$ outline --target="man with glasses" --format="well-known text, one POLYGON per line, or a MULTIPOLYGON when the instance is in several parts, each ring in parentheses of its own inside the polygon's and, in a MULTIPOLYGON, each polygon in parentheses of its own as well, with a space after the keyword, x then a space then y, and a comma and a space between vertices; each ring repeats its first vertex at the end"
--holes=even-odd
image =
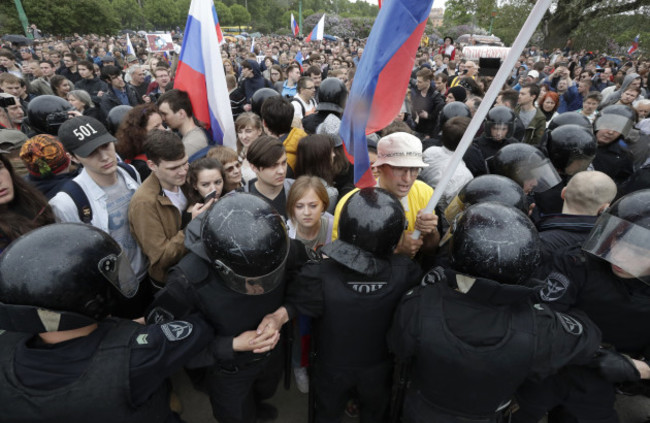
POLYGON ((316 87, 314 83, 310 77, 301 77, 298 81, 298 94, 293 98, 291 102, 294 108, 294 119, 297 118, 301 120, 304 117, 310 114, 315 110, 316 104, 314 99, 316 87))
MULTIPOLYGON (((437 230, 438 218, 435 214, 422 212, 433 194, 433 189, 425 183, 417 179, 422 168, 428 166, 422 159, 422 145, 419 139, 413 135, 403 132, 397 132, 381 138, 377 145, 377 159, 374 164, 379 174, 377 185, 399 198, 404 210, 408 225, 401 238, 399 243, 394 252, 412 257, 421 250, 427 254, 436 248, 440 240, 440 236, 437 230), (419 239, 413 239, 411 235, 415 228, 421 232, 419 239)), ((338 239, 338 222, 344 204, 356 189, 341 199, 337 205, 332 236, 332 240, 338 239)))

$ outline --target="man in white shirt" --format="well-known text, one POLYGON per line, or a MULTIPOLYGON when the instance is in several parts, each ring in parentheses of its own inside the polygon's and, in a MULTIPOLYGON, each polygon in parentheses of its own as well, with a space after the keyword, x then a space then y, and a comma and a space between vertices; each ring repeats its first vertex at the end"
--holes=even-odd
POLYGON ((294 108, 294 121, 297 117, 300 120, 310 114, 315 110, 316 104, 314 99, 315 89, 315 85, 313 81, 310 77, 301 77, 298 81, 297 87, 298 93, 292 100, 292 104, 294 108))

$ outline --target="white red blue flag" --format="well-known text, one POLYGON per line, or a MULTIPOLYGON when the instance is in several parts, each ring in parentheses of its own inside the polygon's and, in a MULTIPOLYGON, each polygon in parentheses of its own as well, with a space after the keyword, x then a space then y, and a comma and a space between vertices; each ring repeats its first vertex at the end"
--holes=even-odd
POLYGON ((324 24, 325 14, 323 14, 323 15, 317 24, 312 30, 308 37, 304 40, 307 42, 312 41, 318 41, 323 39, 324 31, 324 24))
POLYGON ((291 26, 294 37, 297 37, 299 33, 299 28, 298 24, 295 19, 293 13, 291 15, 291 26))
POLYGON ((127 55, 134 55, 136 54, 132 44, 128 32, 127 34, 126 47, 127 47, 126 51, 127 55))
POLYGON ((638 34, 633 41, 632 45, 630 47, 627 52, 628 55, 630 55, 635 52, 638 48, 638 46, 640 34, 638 34))
POLYGON ((189 95, 192 104, 194 116, 206 125, 212 136, 213 141, 234 148, 236 144, 236 137, 223 65, 217 35, 219 30, 216 11, 212 0, 192 0, 186 26, 174 84, 174 88, 186 91, 189 95))
POLYGON ((434 0, 391 0, 383 5, 373 26, 357 70, 341 123, 340 134, 343 140, 348 157, 354 165, 354 181, 356 186, 361 188, 375 185, 368 156, 366 135, 378 131, 391 123, 398 113, 404 100, 418 47, 434 0))

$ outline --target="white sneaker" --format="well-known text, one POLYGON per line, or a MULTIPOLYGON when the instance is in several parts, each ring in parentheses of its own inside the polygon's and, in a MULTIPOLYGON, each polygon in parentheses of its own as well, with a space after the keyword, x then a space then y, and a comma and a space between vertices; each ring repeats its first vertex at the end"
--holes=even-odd
POLYGON ((309 379, 307 369, 306 367, 294 367, 293 370, 297 388, 300 392, 305 394, 309 392, 309 379))

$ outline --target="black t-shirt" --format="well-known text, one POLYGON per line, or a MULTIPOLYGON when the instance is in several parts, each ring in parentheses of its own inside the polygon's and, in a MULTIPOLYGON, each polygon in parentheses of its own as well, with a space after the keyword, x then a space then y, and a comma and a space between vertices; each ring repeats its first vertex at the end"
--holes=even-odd
POLYGON ((249 188, 250 192, 264 199, 276 209, 276 211, 286 219, 287 219, 286 202, 287 197, 284 186, 278 195, 274 199, 270 199, 258 191, 255 185, 257 178, 249 182, 249 188))

